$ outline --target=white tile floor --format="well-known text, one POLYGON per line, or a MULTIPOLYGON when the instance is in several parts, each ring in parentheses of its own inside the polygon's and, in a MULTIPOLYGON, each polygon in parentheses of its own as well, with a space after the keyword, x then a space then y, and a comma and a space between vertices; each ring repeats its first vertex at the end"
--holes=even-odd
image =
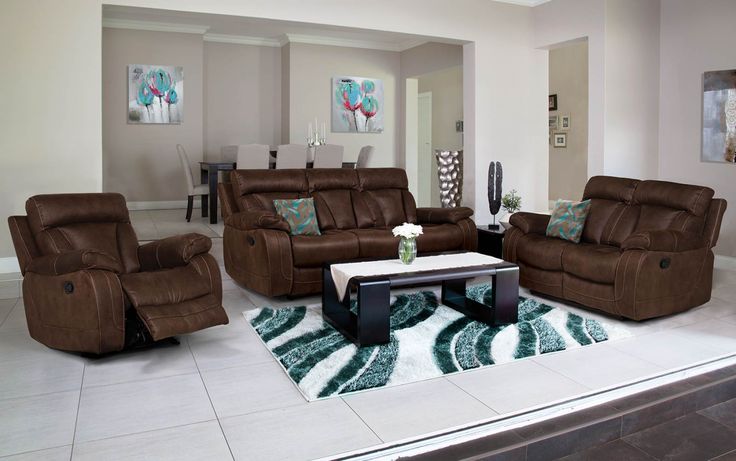
MULTIPOLYGON (((232 323, 181 337, 181 345, 121 354, 95 360, 51 350, 28 338, 18 276, 0 275, 0 458, 12 460, 223 459, 308 459, 326 456, 462 425, 545 404, 709 359, 736 352, 736 269, 718 268, 714 277, 714 298, 707 305, 676 316, 640 323, 624 322, 635 336, 627 339, 529 359, 421 382, 309 403, 300 394, 244 320, 241 312, 263 305, 281 306, 317 302, 318 296, 296 301, 266 298, 236 286, 223 270, 224 304, 232 323)), ((213 253, 222 263, 222 225, 209 225, 205 219, 195 218, 187 225, 183 210, 132 211, 132 219, 141 241, 186 232, 200 232, 213 238, 213 253)), ((564 306, 583 315, 601 318, 598 314, 564 306)))

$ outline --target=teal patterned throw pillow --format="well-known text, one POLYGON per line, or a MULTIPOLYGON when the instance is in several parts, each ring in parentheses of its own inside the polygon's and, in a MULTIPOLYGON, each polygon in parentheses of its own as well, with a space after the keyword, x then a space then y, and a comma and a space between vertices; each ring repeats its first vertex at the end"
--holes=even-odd
POLYGON ((314 203, 312 198, 305 198, 301 199, 277 200, 273 201, 277 213, 285 219, 289 225, 291 230, 291 235, 321 235, 318 224, 314 203))
POLYGON ((546 235, 550 237, 554 237, 570 241, 575 243, 579 243, 583 232, 584 224, 590 208, 591 201, 587 200, 580 202, 576 202, 564 200, 557 200, 548 225, 546 231, 546 235))

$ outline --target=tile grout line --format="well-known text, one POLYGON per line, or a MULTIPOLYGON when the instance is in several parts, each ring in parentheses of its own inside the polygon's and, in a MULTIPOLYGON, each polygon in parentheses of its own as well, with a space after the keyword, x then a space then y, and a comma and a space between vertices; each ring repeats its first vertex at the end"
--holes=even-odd
POLYGON ((80 384, 79 391, 78 404, 76 413, 75 417, 75 421, 70 454, 70 461, 73 459, 75 445, 76 439, 76 433, 78 425, 79 415, 81 404, 82 393, 84 388, 83 386, 87 363, 84 363, 82 374, 82 378, 80 384))
POLYGON ((502 413, 496 410, 489 405, 485 403, 477 397, 468 391, 463 388, 452 380, 444 376, 441 377, 464 393, 471 397, 473 399, 477 401, 482 405, 494 412, 498 416, 502 414, 502 413))
POLYGON ((189 340, 187 343, 187 347, 194 362, 199 376, 204 388, 215 417, 217 423, 232 459, 235 460, 235 457, 231 447, 228 439, 225 433, 221 423, 220 418, 214 405, 208 389, 197 361, 195 356, 190 346, 189 340))
POLYGON ((0 329, 5 324, 16 309, 22 298, 18 297, 19 298, 16 298, 15 302, 8 312, 6 316, 0 322, 0 329))
POLYGON ((336 396, 359 418, 359 419, 376 437, 381 443, 388 443, 378 435, 375 431, 347 401, 345 400, 343 396, 336 396))

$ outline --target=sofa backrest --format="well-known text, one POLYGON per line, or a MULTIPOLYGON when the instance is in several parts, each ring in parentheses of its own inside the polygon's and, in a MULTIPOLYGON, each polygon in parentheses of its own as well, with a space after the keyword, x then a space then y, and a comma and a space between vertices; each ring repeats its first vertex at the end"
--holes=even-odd
POLYGON ((703 233, 709 208, 714 193, 712 189, 706 187, 651 180, 642 181, 634 179, 599 176, 589 179, 585 189, 583 199, 592 201, 590 211, 583 231, 582 242, 620 246, 623 241, 634 232, 669 229, 698 234, 703 233))
POLYGON ((398 168, 365 168, 357 170, 361 192, 368 207, 374 219, 376 227, 392 227, 406 222, 417 223, 416 208, 416 203, 408 188, 408 181, 405 170, 398 168))
POLYGON ((319 225, 321 230, 381 227, 392 227, 407 222, 416 223, 416 203, 408 188, 408 182, 405 170, 398 168, 376 168, 354 169, 335 168, 331 169, 259 170, 236 170, 231 173, 231 193, 222 200, 229 210, 233 203, 239 211, 252 210, 267 210, 274 211, 273 200, 313 197, 319 225))
POLYGON ((232 192, 239 211, 254 210, 276 211, 272 200, 283 199, 294 199, 306 197, 308 189, 305 171, 304 169, 285 169, 281 170, 236 170, 231 172, 232 192))
POLYGON ((39 253, 43 256, 61 253, 65 251, 91 249, 103 252, 115 259, 121 265, 116 269, 120 273, 138 272, 140 268, 137 252, 138 248, 138 241, 130 221, 127 206, 123 196, 116 193, 85 193, 75 194, 35 195, 26 201, 27 223, 39 253))

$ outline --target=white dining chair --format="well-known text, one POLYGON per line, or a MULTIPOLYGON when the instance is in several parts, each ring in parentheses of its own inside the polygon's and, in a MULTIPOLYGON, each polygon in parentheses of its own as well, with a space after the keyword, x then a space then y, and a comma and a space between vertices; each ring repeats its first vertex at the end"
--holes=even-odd
POLYGON ((252 144, 238 146, 236 165, 237 169, 269 169, 270 154, 268 145, 252 144))
POLYGON ((367 145, 362 147, 359 153, 356 164, 355 163, 355 168, 363 168, 367 167, 368 161, 372 157, 374 150, 374 146, 367 145))
MULTIPOLYGON (((195 185, 190 162, 185 149, 181 144, 177 144, 176 147, 177 151, 186 179, 188 194, 186 220, 190 223, 193 207, 193 201, 195 196, 201 196, 203 203, 208 199, 209 191, 207 184, 201 184, 195 185)), ((202 210, 202 216, 206 217, 207 215, 206 209, 203 205, 202 210)))
POLYGON ((307 146, 300 144, 287 144, 283 145, 279 145, 277 149, 276 165, 276 169, 299 169, 306 168, 307 162, 307 146))
POLYGON ((343 159, 344 150, 344 146, 341 145, 325 144, 316 147, 313 168, 341 168, 343 159))

